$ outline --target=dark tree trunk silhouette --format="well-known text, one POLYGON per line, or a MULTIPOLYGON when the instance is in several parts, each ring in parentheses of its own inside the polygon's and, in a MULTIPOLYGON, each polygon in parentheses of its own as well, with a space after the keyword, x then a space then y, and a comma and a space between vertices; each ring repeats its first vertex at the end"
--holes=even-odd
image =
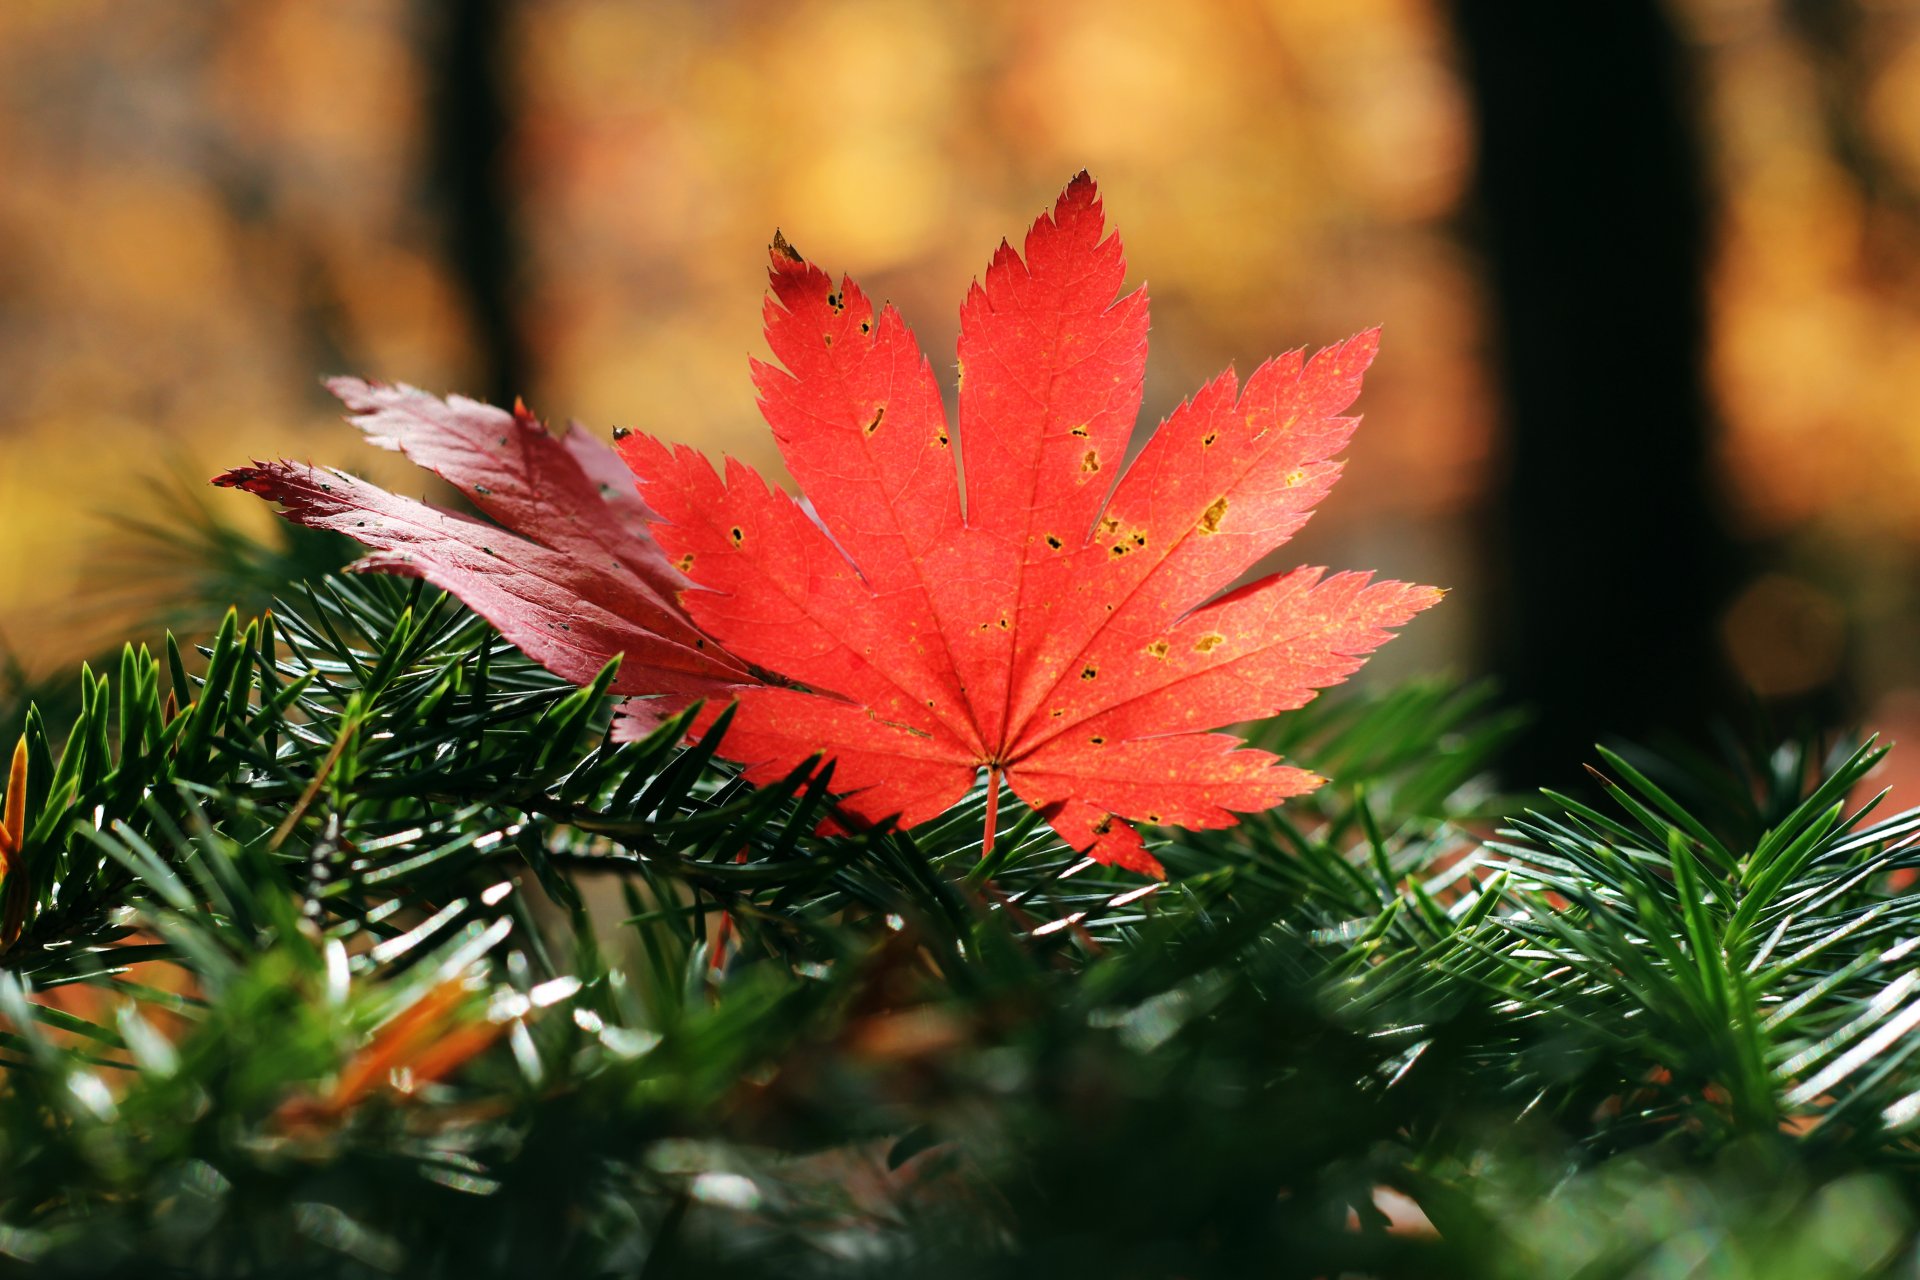
POLYGON ((1511 691, 1540 717, 1512 763, 1524 776, 1565 778, 1606 736, 1699 731, 1727 703, 1715 624, 1735 563, 1709 470, 1709 400, 1704 382, 1706 203, 1683 48, 1655 0, 1546 5, 1522 0, 1455 0, 1453 12, 1474 98, 1479 150, 1477 190, 1504 382, 1505 464, 1493 520, 1497 605, 1489 614, 1491 652, 1511 691))
POLYGON ((514 231, 514 205, 503 162, 511 122, 507 98, 506 35, 509 0, 449 0, 427 6, 430 77, 429 153, 436 199, 441 211, 445 251, 454 276, 465 296, 480 364, 479 390, 493 403, 506 404, 527 391, 531 362, 514 304, 520 263, 514 231))

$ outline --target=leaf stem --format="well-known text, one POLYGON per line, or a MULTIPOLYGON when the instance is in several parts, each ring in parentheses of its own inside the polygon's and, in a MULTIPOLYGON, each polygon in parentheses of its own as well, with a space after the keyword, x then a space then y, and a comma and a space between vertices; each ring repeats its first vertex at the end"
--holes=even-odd
POLYGON ((982 853, 983 860, 991 854, 994 846, 995 832, 1000 786, 1000 768, 996 765, 990 765, 989 769, 984 826, 982 853))

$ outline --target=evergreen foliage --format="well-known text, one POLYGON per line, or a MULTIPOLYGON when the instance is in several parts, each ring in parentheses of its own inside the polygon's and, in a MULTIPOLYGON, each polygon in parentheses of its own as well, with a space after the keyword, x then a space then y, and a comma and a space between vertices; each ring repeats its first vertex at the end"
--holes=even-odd
POLYGON ((1425 681, 1370 698, 1329 699, 1255 730, 1256 742, 1337 779, 1319 793, 1221 832, 1160 832, 1164 886, 1076 857, 1011 796, 992 855, 981 861, 983 792, 927 828, 834 834, 826 774, 752 788, 713 753, 726 724, 685 745, 686 716, 637 744, 608 741, 606 681, 578 690, 532 665, 458 604, 418 585, 373 577, 317 579, 250 621, 230 612, 205 647, 131 648, 81 679, 70 719, 19 711, 25 755, 24 847, 2 890, 19 931, 0 962, 0 1251, 21 1274, 259 1275, 1596 1276, 1841 1277, 1911 1270, 1920 1092, 1920 893, 1913 887, 1920 811, 1884 817, 1860 797, 1880 746, 1791 744, 1744 764, 1602 752, 1602 796, 1509 800, 1483 781, 1517 724, 1484 690, 1425 681))

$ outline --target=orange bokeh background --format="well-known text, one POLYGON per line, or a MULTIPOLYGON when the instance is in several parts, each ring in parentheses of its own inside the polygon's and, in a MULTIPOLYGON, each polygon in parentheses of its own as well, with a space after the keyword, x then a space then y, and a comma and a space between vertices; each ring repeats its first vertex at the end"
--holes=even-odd
MULTIPOLYGON (((776 225, 812 258, 898 304, 941 369, 950 370, 958 300, 1001 236, 1017 236, 1075 170, 1091 168, 1155 309, 1146 413, 1156 418, 1221 367, 1386 326, 1346 481, 1298 545, 1298 558, 1450 584, 1455 597, 1385 655, 1383 672, 1474 667, 1484 507, 1499 466, 1501 406, 1485 269, 1471 238, 1472 110, 1446 7, 1431 0, 1066 0, 955 5, 877 0, 524 0, 506 5, 504 176, 517 253, 506 289, 526 359, 524 394, 545 415, 643 428, 779 470, 750 390, 767 240, 776 225)), ((290 455, 353 467, 416 494, 427 482, 341 426, 316 379, 341 370, 484 394, 493 375, 446 235, 447 199, 434 189, 430 116, 441 7, 402 0, 12 0, 0 8, 0 381, 0 640, 34 671, 58 670, 112 634, 82 606, 114 573, 102 514, 142 510, 172 467, 198 476, 252 456, 290 455)), ((1716 457, 1740 539, 1764 552, 1723 626, 1730 662, 1762 696, 1838 683, 1866 719, 1920 725, 1920 175, 1920 5, 1862 2, 1860 56, 1843 66, 1807 43, 1772 0, 1678 0, 1668 8, 1694 66, 1714 211, 1709 374, 1718 414, 1716 457)), ((264 521, 244 496, 218 495, 233 520, 264 521)))

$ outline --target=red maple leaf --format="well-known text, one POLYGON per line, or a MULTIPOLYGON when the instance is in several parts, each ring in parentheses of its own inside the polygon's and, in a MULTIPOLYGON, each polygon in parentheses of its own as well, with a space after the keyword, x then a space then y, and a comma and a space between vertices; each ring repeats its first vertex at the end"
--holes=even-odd
POLYGON ((814 515, 732 460, 723 481, 697 453, 632 434, 619 447, 654 510, 641 503, 612 452, 578 428, 556 436, 529 413, 344 378, 330 384, 371 440, 438 472, 498 525, 390 494, 343 473, 285 461, 238 468, 215 480, 280 502, 290 520, 345 532, 374 549, 356 568, 418 576, 455 593, 539 663, 583 684, 619 654, 620 736, 634 736, 696 699, 710 699, 700 732, 729 700, 740 706, 723 750, 759 782, 785 776, 817 755, 831 760, 847 817, 912 825, 945 811, 987 770, 991 798, 1003 779, 1079 851, 1150 875, 1162 872, 1130 822, 1216 827, 1319 785, 1320 779, 1208 729, 1295 708, 1348 675, 1399 625, 1440 597, 1436 589, 1302 568, 1214 597, 1299 528, 1332 484, 1357 419, 1344 417, 1378 344, 1372 330, 1306 359, 1298 351, 1262 365, 1241 389, 1228 371, 1172 413, 1115 483, 1140 402, 1148 316, 1143 292, 1117 297, 1125 270, 1117 237, 1106 235, 1093 182, 1082 173, 1028 235, 1023 256, 1004 244, 962 308, 960 430, 951 431, 932 372, 896 311, 875 308, 850 280, 835 284, 776 236, 766 333, 781 366, 753 365, 762 408, 814 515))
POLYGON ((1343 417, 1378 346, 1373 330, 1305 359, 1299 351, 1261 365, 1242 390, 1228 371, 1171 414, 1117 480, 1141 399, 1148 321, 1144 292, 1117 297, 1125 271, 1118 237, 1107 235, 1093 181, 1082 173, 1029 232, 1022 255, 1004 243, 961 307, 959 431, 950 429, 933 373, 895 309, 875 307, 850 279, 836 284, 776 236, 765 316, 768 342, 783 367, 754 363, 762 410, 815 516, 733 459, 721 478, 699 453, 632 433, 617 445, 658 517, 653 536, 698 589, 680 595, 692 621, 737 657, 797 684, 735 690, 739 709, 722 750, 759 782, 784 777, 816 754, 833 760, 841 806, 855 817, 913 825, 946 811, 988 770, 988 835, 1001 780, 1044 815, 1065 841, 1099 861, 1162 875, 1132 822, 1214 828, 1318 786, 1323 780, 1210 729, 1295 708, 1348 675, 1399 625, 1440 598, 1436 589, 1305 567, 1215 596, 1296 531, 1334 481, 1357 418, 1343 417))

